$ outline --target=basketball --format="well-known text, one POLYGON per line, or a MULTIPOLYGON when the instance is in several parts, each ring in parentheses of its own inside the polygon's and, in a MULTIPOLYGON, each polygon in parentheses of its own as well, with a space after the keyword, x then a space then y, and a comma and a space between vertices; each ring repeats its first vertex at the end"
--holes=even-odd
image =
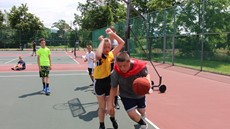
POLYGON ((149 92, 150 88, 150 84, 148 80, 144 77, 138 77, 140 78, 136 78, 133 83, 132 86, 134 93, 141 96, 147 94, 149 92))

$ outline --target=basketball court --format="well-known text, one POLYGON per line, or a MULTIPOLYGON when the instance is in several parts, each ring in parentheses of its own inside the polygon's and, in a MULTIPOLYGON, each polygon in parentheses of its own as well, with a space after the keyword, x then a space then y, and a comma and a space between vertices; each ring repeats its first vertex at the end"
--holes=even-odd
MULTIPOLYGON (((53 129, 90 129, 99 127, 97 111, 98 106, 96 98, 93 93, 93 87, 89 86, 91 81, 87 72, 87 64, 80 58, 73 59, 73 53, 62 51, 52 51, 52 61, 53 69, 50 74, 50 81, 51 95, 47 96, 40 93, 42 86, 38 73, 36 57, 31 55, 31 51, 0 51, 0 79, 1 83, 0 98, 0 127, 3 129, 53 129), (23 71, 11 71, 11 67, 17 63, 19 55, 22 55, 27 65, 27 69, 23 71)), ((230 124, 228 121, 230 118, 230 77, 208 73, 162 64, 154 63, 158 71, 163 78, 163 82, 167 87, 166 93, 162 94, 156 90, 151 94, 147 95, 147 122, 150 129, 207 129, 214 129, 218 128, 225 129, 230 128, 230 124)), ((121 110, 116 110, 116 116, 120 129, 138 129, 139 127, 136 123, 129 119, 120 101, 121 110)), ((149 72, 156 85, 158 82, 158 78, 150 64, 147 64, 149 72)), ((109 120, 109 116, 106 116, 105 122, 107 129, 112 129, 112 125, 109 120)), ((84 55, 85 51, 77 51, 78 56, 84 55)))

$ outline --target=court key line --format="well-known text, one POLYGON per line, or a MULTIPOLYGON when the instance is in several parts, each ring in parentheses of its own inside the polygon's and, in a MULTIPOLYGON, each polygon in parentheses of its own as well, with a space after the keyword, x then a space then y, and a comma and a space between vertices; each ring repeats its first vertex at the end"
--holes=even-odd
POLYGON ((71 56, 66 52, 65 52, 70 58, 78 64, 81 64, 71 56))
MULTIPOLYGON (((10 77, 8 78, 21 77, 37 77, 40 75, 7 75, 5 76, 0 76, 0 78, 5 78, 10 77)), ((78 75, 76 76, 83 75, 88 75, 88 73, 82 73, 78 74, 50 74, 51 78, 53 76, 69 76, 78 75)))
POLYGON ((14 61, 15 60, 19 59, 18 58, 14 58, 16 59, 13 59, 9 61, 4 63, 5 64, 7 64, 14 61))

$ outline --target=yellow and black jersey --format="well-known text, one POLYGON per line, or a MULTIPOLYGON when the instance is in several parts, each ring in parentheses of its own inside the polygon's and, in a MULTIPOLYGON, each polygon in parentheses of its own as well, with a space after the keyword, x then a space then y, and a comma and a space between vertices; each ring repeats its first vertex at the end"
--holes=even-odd
POLYGON ((106 55, 102 54, 102 58, 96 62, 96 66, 94 70, 94 78, 97 79, 102 79, 107 77, 110 76, 112 70, 112 66, 111 65, 114 61, 114 56, 112 52, 111 51, 107 54, 109 55, 106 55))

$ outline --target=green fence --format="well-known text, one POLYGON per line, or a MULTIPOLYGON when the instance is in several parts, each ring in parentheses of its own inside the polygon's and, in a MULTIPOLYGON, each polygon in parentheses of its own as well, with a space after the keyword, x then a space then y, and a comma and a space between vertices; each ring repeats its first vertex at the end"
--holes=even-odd
MULTIPOLYGON (((200 70, 230 75, 230 24, 226 21, 230 21, 230 12, 229 8, 230 4, 222 7, 221 2, 216 3, 214 2, 203 1, 199 3, 189 2, 162 10, 142 15, 145 17, 135 17, 130 19, 130 27, 131 29, 129 42, 130 54, 131 56, 143 59, 147 59, 147 57, 153 61, 192 68, 200 70), (148 56, 144 56, 146 51, 148 56), (141 49, 145 50, 145 52, 141 49)), ((98 38, 101 34, 105 36, 106 27, 93 31, 92 36, 93 46, 97 47, 99 43, 98 38)), ((117 23, 115 27, 118 33, 124 40, 125 34, 126 23, 117 23)))
POLYGON ((88 32, 82 32, 81 41, 79 38, 80 36, 75 34, 75 32, 73 31, 69 31, 63 34, 51 31, 52 30, 35 30, 30 32, 32 33, 26 33, 20 30, 8 29, 0 29, 0 49, 7 50, 16 49, 21 50, 29 48, 31 49, 32 47, 32 41, 35 41, 39 46, 39 39, 42 37, 46 39, 46 42, 47 46, 53 50, 68 50, 74 47, 76 42, 78 42, 79 43, 81 47, 85 47, 88 42, 90 41, 88 38, 90 33, 88 32))

